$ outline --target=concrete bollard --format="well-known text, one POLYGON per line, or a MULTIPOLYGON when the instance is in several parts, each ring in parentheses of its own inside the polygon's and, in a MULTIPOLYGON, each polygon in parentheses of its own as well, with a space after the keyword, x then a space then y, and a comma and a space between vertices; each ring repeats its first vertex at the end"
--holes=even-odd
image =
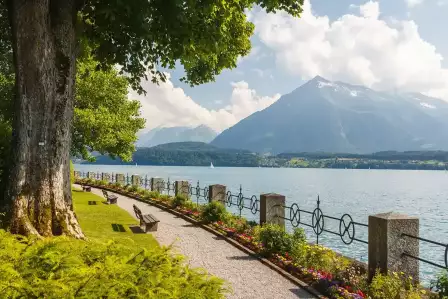
POLYGON ((125 184, 125 178, 124 174, 116 174, 116 183, 118 183, 124 186, 125 184))
POLYGON ((209 188, 209 202, 218 201, 222 203, 224 206, 226 203, 226 186, 224 185, 217 184, 213 185, 210 185, 209 188))
POLYGON ((382 273, 387 273, 388 271, 399 272, 404 272, 406 276, 412 276, 417 283, 419 280, 419 261, 403 255, 405 252, 418 258, 419 254, 419 240, 402 235, 404 234, 419 237, 419 218, 390 212, 369 216, 368 224, 368 274, 369 282, 373 278, 377 269, 382 273))
POLYGON ((260 194, 260 224, 269 223, 276 224, 284 228, 285 228, 285 219, 284 221, 285 213, 285 196, 279 194, 271 193, 266 194, 260 194))
POLYGON ((108 173, 102 173, 102 180, 108 182, 110 182, 111 178, 111 175, 108 173))
POLYGON ((175 181, 175 196, 180 195, 184 196, 188 198, 190 197, 189 186, 189 182, 187 181, 175 181))
POLYGON ((151 178, 151 191, 156 191, 160 193, 164 190, 164 182, 162 178, 151 178))
POLYGON ((132 175, 131 180, 131 184, 134 186, 139 186, 140 188, 141 182, 141 177, 138 175, 132 175))

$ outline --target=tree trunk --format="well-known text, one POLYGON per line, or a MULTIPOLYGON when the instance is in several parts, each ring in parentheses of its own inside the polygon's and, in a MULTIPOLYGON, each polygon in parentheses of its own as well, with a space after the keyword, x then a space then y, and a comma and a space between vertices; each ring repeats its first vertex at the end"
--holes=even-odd
POLYGON ((6 197, 11 203, 12 209, 9 227, 11 232, 25 235, 36 234, 43 236, 67 235, 79 238, 84 237, 73 210, 71 194, 69 163, 69 154, 73 111, 76 55, 75 23, 76 19, 75 0, 10 0, 8 7, 12 29, 17 94, 13 127, 12 162, 6 197))

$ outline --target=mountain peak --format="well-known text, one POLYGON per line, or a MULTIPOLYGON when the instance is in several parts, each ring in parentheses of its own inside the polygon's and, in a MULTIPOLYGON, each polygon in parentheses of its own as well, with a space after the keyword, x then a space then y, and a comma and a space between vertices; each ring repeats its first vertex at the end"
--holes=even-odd
POLYGON ((324 78, 318 75, 316 76, 312 79, 311 78, 310 82, 323 82, 327 83, 331 82, 331 81, 324 78))

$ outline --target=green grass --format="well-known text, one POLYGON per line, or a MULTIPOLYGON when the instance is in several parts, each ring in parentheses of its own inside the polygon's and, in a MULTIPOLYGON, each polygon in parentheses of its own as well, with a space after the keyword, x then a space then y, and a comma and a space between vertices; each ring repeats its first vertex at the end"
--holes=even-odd
POLYGON ((104 204, 105 200, 101 197, 92 193, 73 189, 73 195, 74 209, 80 223, 82 229, 87 238, 105 241, 113 239, 114 241, 126 243, 126 240, 132 239, 137 244, 143 247, 159 246, 157 242, 151 234, 135 233, 131 231, 130 227, 138 227, 139 223, 126 211, 115 205, 110 205, 104 204), (89 201, 96 201, 96 205, 89 205, 89 201))

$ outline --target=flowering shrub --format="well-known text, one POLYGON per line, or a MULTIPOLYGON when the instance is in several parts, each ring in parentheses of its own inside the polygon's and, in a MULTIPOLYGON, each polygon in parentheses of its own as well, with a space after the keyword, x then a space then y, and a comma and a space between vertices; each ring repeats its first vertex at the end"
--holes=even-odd
POLYGON ((227 213, 225 207, 222 203, 216 201, 212 201, 204 206, 202 210, 202 218, 209 223, 212 223, 218 221, 222 221, 227 217, 227 213))
POLYGON ((382 274, 377 272, 371 283, 369 287, 369 293, 373 298, 378 299, 414 299, 421 298, 426 292, 414 286, 413 279, 412 277, 406 277, 404 273, 391 272, 387 274, 382 274))

